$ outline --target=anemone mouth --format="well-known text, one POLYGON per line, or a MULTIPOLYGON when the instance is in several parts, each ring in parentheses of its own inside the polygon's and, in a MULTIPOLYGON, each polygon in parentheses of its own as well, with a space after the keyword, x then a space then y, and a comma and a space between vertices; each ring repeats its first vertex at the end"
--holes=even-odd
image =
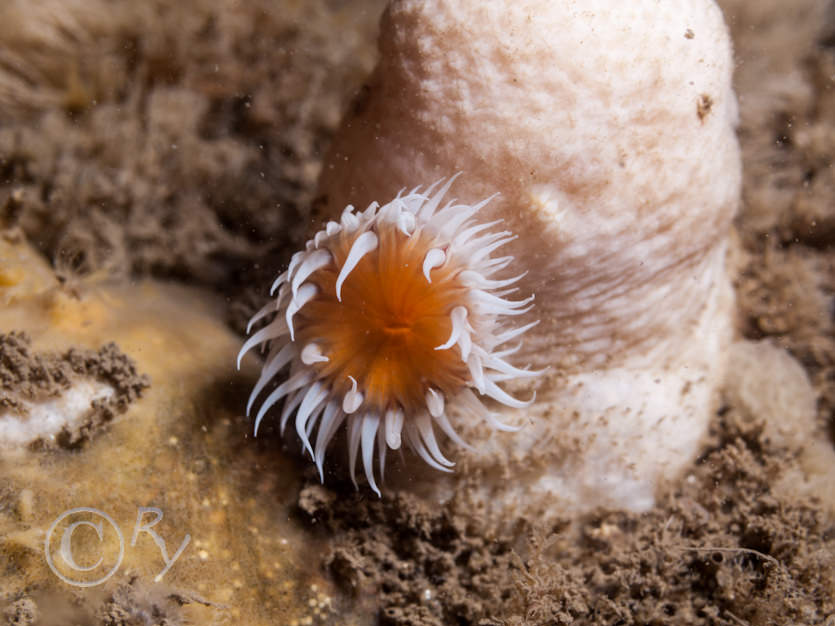
POLYGON ((381 206, 374 203, 361 213, 348 206, 338 222, 329 222, 291 261, 289 268, 273 283, 279 294, 251 319, 250 327, 263 318, 270 321, 244 344, 237 360, 257 344, 269 349, 266 362, 249 400, 246 414, 272 379, 283 380, 263 401, 255 420, 255 433, 266 412, 282 398, 281 430, 294 413, 296 430, 323 477, 322 468, 328 445, 342 424, 347 421, 349 466, 355 484, 355 464, 360 452, 367 482, 379 496, 372 459, 376 448, 380 477, 384 474, 386 448, 399 449, 402 437, 427 464, 445 472, 455 465, 442 454, 433 428, 437 425, 453 442, 466 446, 446 417, 448 402, 502 430, 515 430, 492 416, 472 390, 513 408, 529 405, 505 393, 497 383, 508 379, 535 376, 540 373, 514 367, 504 360, 521 346, 496 350, 537 323, 517 327, 507 321, 530 309, 532 298, 514 301, 503 299, 521 275, 499 281, 490 277, 512 263, 512 257, 493 257, 492 253, 514 238, 508 231, 490 232, 498 222, 480 223, 473 218, 490 198, 474 205, 449 203, 438 208, 455 177, 420 192, 420 187, 381 206), (309 441, 318 423, 314 444, 309 441))

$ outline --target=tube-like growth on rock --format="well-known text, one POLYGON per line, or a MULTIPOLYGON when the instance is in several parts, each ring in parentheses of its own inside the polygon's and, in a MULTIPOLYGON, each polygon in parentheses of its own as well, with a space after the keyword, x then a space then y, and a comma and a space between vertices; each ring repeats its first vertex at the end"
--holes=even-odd
MULTIPOLYGON (((479 197, 501 192, 482 212, 520 236, 505 248, 530 272, 517 284, 538 296, 536 317, 542 320, 525 344, 524 353, 533 364, 554 366, 532 413, 532 425, 488 452, 477 446, 486 468, 500 460, 540 468, 511 488, 560 496, 580 509, 606 503, 640 510, 651 505, 658 481, 676 475, 694 457, 714 406, 714 393, 723 369, 722 347, 730 334, 731 293, 724 265, 727 232, 737 205, 740 177, 730 41, 719 9, 712 0, 552 2, 548 0, 446 2, 442 0, 400 0, 391 3, 382 19, 379 65, 339 132, 324 168, 320 187, 328 210, 335 214, 348 202, 365 203, 392 195, 397 189, 464 170, 458 194, 479 197)), ((506 490, 512 486, 497 480, 496 489, 506 490)))

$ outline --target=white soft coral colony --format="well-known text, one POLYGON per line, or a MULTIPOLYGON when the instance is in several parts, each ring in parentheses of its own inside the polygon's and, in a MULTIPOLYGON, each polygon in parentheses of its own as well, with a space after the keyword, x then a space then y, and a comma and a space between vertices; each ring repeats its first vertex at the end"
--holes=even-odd
POLYGON ((331 221, 292 257, 288 269, 274 282, 271 293, 278 295, 250 319, 248 333, 259 320, 270 320, 243 345, 237 360, 258 344, 269 352, 247 406, 247 415, 270 381, 282 380, 262 401, 255 419, 255 434, 268 410, 284 398, 280 421, 281 432, 294 412, 296 432, 321 473, 327 447, 346 420, 350 471, 355 484, 355 464, 359 453, 369 485, 379 495, 372 465, 375 445, 382 478, 387 448, 399 449, 402 438, 430 466, 447 472, 454 465, 442 453, 435 435, 435 425, 457 444, 467 447, 447 418, 447 402, 455 404, 461 412, 483 418, 499 430, 516 430, 498 420, 480 401, 479 394, 518 409, 529 404, 506 393, 497 383, 510 379, 535 376, 538 372, 516 368, 506 361, 521 345, 507 345, 537 323, 515 325, 507 321, 530 310, 533 296, 519 300, 504 299, 521 275, 498 280, 493 276, 510 265, 514 258, 493 254, 515 237, 510 232, 493 230, 501 220, 481 224, 475 217, 491 198, 472 205, 442 202, 454 178, 421 191, 419 187, 380 207, 376 202, 360 213, 348 205, 338 222, 331 221))

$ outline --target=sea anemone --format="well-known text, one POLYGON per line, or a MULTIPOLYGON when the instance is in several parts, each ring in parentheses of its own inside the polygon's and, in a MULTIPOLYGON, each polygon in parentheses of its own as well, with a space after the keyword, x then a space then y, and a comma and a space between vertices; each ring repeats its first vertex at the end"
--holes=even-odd
POLYGON ((402 437, 428 465, 446 472, 454 465, 441 451, 433 429, 436 425, 453 441, 468 448, 447 418, 448 403, 466 414, 482 418, 499 431, 517 429, 502 422, 482 404, 479 394, 511 407, 523 408, 533 400, 521 401, 506 393, 497 383, 514 378, 536 376, 538 372, 512 366, 505 359, 522 345, 505 346, 537 323, 516 326, 504 320, 530 311, 534 295, 518 301, 504 298, 523 274, 499 280, 492 276, 511 265, 513 257, 492 254, 515 238, 510 232, 492 230, 501 220, 483 223, 474 218, 493 197, 474 204, 441 203, 456 176, 421 191, 420 186, 382 206, 372 202, 362 213, 348 205, 338 222, 330 221, 291 260, 288 269, 275 280, 270 294, 279 294, 251 318, 247 332, 257 323, 272 316, 268 323, 245 342, 238 356, 238 366, 244 354, 260 344, 269 354, 247 404, 247 416, 265 387, 276 378, 284 380, 262 402, 255 419, 255 433, 268 410, 284 398, 280 421, 281 433, 295 410, 295 430, 322 477, 327 447, 342 424, 347 420, 349 467, 353 484, 358 453, 370 487, 380 496, 374 475, 373 456, 376 444, 381 479, 384 473, 387 448, 400 449, 402 437), (315 441, 311 442, 312 431, 318 423, 315 441))

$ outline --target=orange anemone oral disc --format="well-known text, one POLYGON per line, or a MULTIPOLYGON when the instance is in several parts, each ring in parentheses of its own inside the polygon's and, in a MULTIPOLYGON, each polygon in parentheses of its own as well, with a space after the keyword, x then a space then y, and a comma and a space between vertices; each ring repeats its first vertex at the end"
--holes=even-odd
POLYGON ((432 248, 432 237, 422 232, 408 237, 391 225, 378 224, 377 234, 379 241, 377 249, 365 255, 351 272, 341 289, 341 302, 337 299, 335 287, 339 270, 344 264, 357 235, 344 233, 325 245, 333 256, 334 264, 318 271, 310 279, 318 288, 318 293, 296 316, 296 330, 301 345, 314 341, 330 359, 317 365, 318 373, 333 388, 346 392, 351 387, 350 376, 364 389, 366 402, 381 413, 397 403, 409 414, 425 406, 426 393, 431 386, 450 394, 466 382, 467 371, 458 351, 452 348, 435 350, 448 340, 452 329, 450 313, 455 306, 466 304, 467 290, 455 279, 459 269, 450 261, 431 271, 429 284, 421 268, 427 251, 432 248))

